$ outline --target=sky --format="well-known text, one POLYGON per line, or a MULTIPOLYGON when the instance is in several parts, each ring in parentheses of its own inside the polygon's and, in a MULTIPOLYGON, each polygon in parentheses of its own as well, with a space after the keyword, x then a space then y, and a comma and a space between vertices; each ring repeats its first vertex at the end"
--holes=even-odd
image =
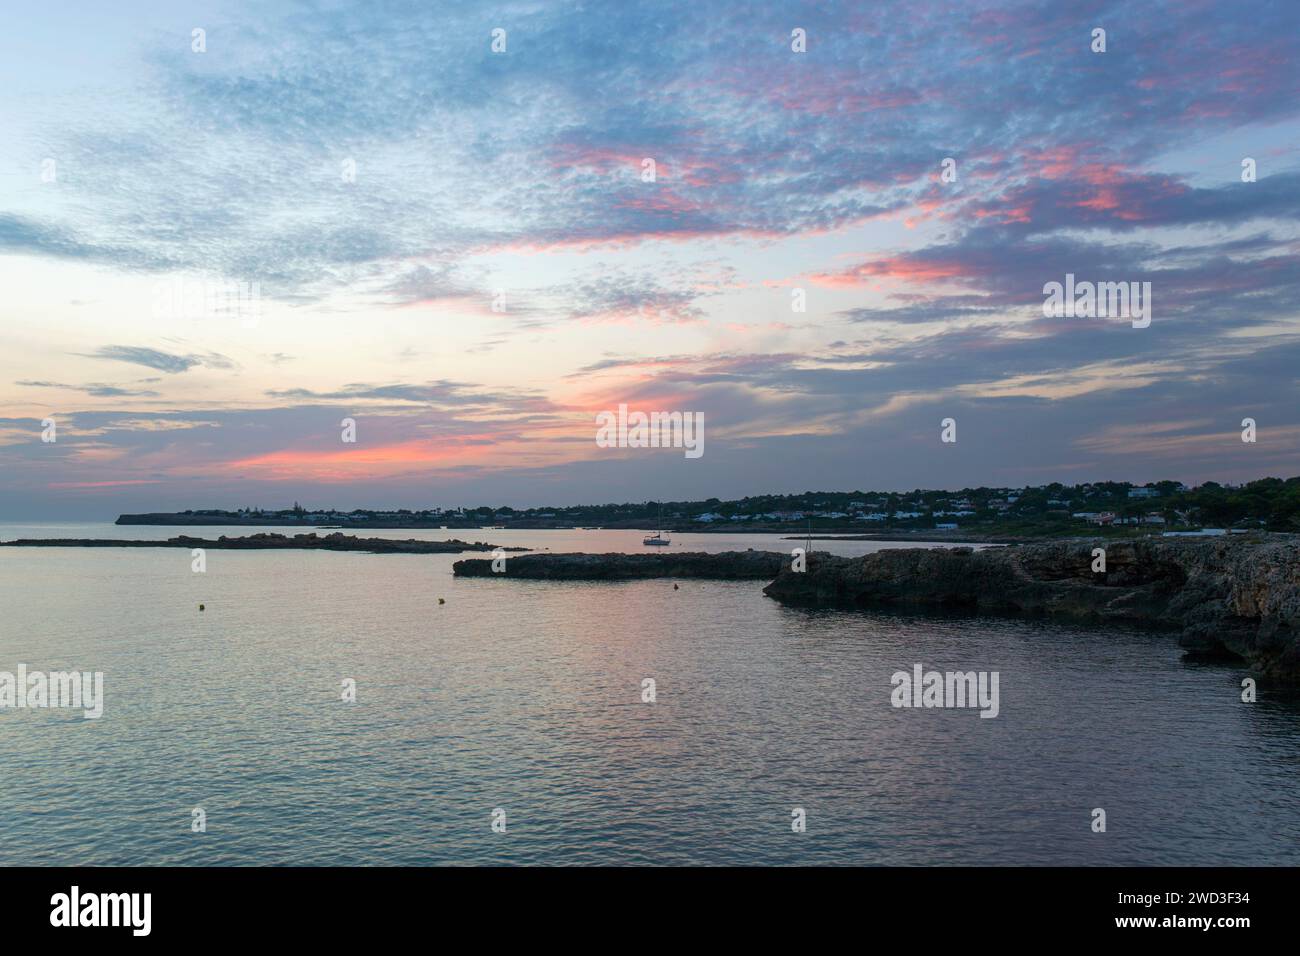
POLYGON ((896 490, 1116 480, 1240 481, 1300 474, 1300 4, 1289 2, 768 3, 199 3, 41 3, 7 20, 0 53, 0 518, 110 519, 120 512, 226 507, 408 508, 696 499, 811 490, 896 490), (618 408, 703 414, 706 450, 600 447, 595 416, 618 408), (1044 314, 1045 283, 1151 282, 1151 321, 1044 314), (1241 441, 1243 418, 1256 421, 1256 442, 1241 441))

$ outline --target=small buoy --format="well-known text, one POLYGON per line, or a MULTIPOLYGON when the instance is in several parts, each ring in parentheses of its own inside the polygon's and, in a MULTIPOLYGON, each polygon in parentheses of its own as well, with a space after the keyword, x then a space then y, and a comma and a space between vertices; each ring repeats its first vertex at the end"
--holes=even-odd
POLYGON ((445 599, 441 598, 438 599, 438 604, 441 605, 445 604, 445 599))
POLYGON ((199 604, 199 609, 201 612, 205 610, 205 605, 203 604, 199 604))

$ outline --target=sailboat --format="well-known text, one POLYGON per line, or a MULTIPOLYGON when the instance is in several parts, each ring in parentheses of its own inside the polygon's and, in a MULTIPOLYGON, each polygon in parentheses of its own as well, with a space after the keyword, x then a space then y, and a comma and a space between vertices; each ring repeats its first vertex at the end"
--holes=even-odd
POLYGON ((662 531, 662 505, 659 506, 659 530, 653 535, 648 535, 643 538, 643 545, 650 546, 666 546, 670 545, 670 538, 664 535, 662 531))

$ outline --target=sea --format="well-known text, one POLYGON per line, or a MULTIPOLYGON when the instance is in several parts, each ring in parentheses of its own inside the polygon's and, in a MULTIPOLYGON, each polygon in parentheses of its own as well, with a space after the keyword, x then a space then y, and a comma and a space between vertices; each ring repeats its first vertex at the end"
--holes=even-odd
MULTIPOLYGON (((452 576, 453 555, 209 550, 201 573, 187 549, 0 548, 0 670, 102 672, 103 716, 70 709, 0 708, 0 865, 1295 865, 1300 862, 1300 698, 1241 666, 1184 661, 1174 635, 1043 620, 786 607, 763 595, 763 581, 550 582, 452 576), (1000 700, 996 718, 969 707, 893 707, 894 674, 925 670, 997 673, 1000 700), (1243 700, 1243 680, 1255 676, 1255 700, 1243 700)), ((363 530, 364 536, 470 539, 549 552, 642 552, 641 531, 363 530)), ((303 529, 0 523, 0 537, 205 537, 303 529)), ((804 544, 778 535, 675 533, 669 551, 782 550, 804 544)), ((850 556, 905 544, 814 540, 812 548, 850 556)))

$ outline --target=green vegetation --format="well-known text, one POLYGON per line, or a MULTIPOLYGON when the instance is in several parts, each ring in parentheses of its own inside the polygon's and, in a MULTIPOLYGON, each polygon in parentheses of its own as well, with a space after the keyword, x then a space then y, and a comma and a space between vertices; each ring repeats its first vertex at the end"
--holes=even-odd
POLYGON ((298 505, 278 511, 257 509, 188 511, 183 515, 322 524, 426 524, 454 526, 501 525, 527 527, 638 527, 657 523, 661 507, 665 526, 752 528, 793 527, 817 530, 906 531, 946 528, 1011 535, 1054 536, 1086 532, 1118 535, 1211 527, 1300 532, 1300 478, 1264 478, 1239 487, 1208 482, 1191 489, 1173 480, 1137 486, 1122 481, 1015 488, 965 488, 957 491, 920 489, 910 492, 810 491, 799 494, 754 496, 735 500, 674 501, 528 508, 493 507, 411 510, 315 510, 298 505))

